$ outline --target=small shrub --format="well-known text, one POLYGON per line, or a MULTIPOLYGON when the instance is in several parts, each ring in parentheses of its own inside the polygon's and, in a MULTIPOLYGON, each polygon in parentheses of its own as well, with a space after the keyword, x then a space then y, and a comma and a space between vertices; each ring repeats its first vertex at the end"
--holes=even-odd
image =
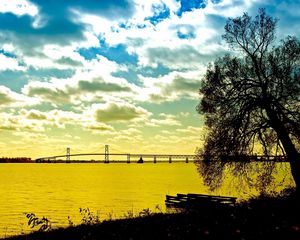
POLYGON ((43 216, 42 218, 38 218, 34 213, 25 213, 25 215, 28 220, 28 226, 30 226, 32 228, 38 227, 39 228, 38 231, 45 232, 51 230, 51 223, 47 218, 43 216))
POLYGON ((135 217, 133 210, 128 210, 130 211, 126 211, 128 212, 124 214, 124 218, 126 219, 130 219, 135 217))
POLYGON ((146 217, 152 215, 152 213, 150 209, 148 207, 147 209, 143 209, 139 214, 140 217, 146 217))
POLYGON ((95 214, 88 209, 90 208, 80 208, 79 210, 81 215, 82 215, 81 223, 83 224, 90 225, 95 224, 99 224, 100 222, 100 220, 98 214, 97 215, 93 215, 95 214))

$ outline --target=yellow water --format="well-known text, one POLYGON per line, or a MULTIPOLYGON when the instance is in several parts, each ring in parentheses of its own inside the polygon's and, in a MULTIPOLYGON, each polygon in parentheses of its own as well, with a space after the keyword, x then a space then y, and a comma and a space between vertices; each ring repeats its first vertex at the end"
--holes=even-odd
MULTIPOLYGON (((69 215, 75 224, 79 224, 81 219, 79 208, 88 208, 100 217, 100 221, 110 217, 117 218, 123 217, 128 211, 137 213, 144 209, 149 208, 154 211, 157 204, 165 212, 164 200, 166 194, 189 193, 210 193, 207 187, 205 187, 193 163, 184 163, 134 164, 129 164, 0 164, 0 238, 29 231, 24 213, 34 212, 38 217, 46 216, 52 223, 52 227, 68 226, 68 217, 69 215)), ((246 197, 247 193, 237 191, 233 188, 229 189, 225 186, 219 190, 215 194, 246 197)))

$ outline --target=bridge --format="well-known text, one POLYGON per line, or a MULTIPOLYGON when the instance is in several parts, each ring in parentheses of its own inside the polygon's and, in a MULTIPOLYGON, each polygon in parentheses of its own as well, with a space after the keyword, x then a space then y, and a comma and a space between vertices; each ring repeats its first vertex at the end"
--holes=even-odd
MULTIPOLYGON (((140 163, 147 163, 151 162, 155 163, 162 162, 167 162, 171 163, 176 162, 183 162, 187 163, 192 162, 203 160, 202 156, 191 154, 141 154, 133 153, 135 154, 125 153, 109 153, 109 148, 106 144, 104 153, 81 153, 71 154, 70 148, 66 148, 66 154, 45 157, 37 158, 35 161, 38 163, 129 163, 133 162, 140 163), (100 155, 100 160, 91 159, 92 158, 99 157, 100 155), (90 159, 81 159, 79 159, 83 157, 90 159)), ((287 161, 286 157, 281 155, 280 156, 274 155, 275 156, 256 155, 251 156, 241 156, 237 159, 232 157, 227 157, 226 161, 253 161, 257 162, 261 161, 285 162, 287 161)))
POLYGON ((190 161, 194 161, 197 155, 175 154, 129 154, 111 153, 107 155, 104 153, 83 153, 79 154, 59 155, 54 156, 38 158, 35 161, 38 163, 45 163, 43 162, 56 163, 62 162, 71 163, 102 163, 123 163, 140 162, 142 159, 142 163, 153 162, 153 163, 162 162, 170 162, 168 163, 177 162, 184 162, 188 163, 190 161), (78 157, 84 157, 98 156, 102 156, 104 160, 71 160, 71 158, 78 157), (119 160, 109 160, 113 157, 122 158, 119 160))

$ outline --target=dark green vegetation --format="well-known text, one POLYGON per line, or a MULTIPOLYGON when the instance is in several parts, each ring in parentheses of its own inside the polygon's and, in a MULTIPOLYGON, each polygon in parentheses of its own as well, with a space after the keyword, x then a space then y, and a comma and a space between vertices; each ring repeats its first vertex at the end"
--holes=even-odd
POLYGON ((282 195, 278 197, 261 197, 242 204, 231 207, 224 205, 219 205, 208 207, 204 207, 186 211, 180 213, 166 214, 159 213, 155 214, 145 214, 137 218, 131 218, 120 220, 107 221, 97 224, 90 224, 87 222, 79 226, 74 226, 64 229, 58 229, 47 232, 38 232, 27 235, 10 238, 10 240, 34 240, 63 239, 67 240, 96 239, 120 239, 124 240, 129 239, 226 239, 251 239, 255 240, 266 239, 300 239, 300 221, 299 217, 300 209, 296 202, 296 198, 290 196, 286 197, 282 195))
MULTIPOLYGON (((267 15, 264 9, 260 9, 259 14, 253 19, 248 14, 235 18, 229 18, 226 24, 223 38, 233 50, 233 54, 218 59, 209 66, 200 89, 201 101, 197 108, 199 114, 204 114, 207 131, 204 148, 198 153, 205 156, 205 161, 200 163, 199 169, 207 184, 215 185, 211 187, 218 187, 225 167, 226 158, 236 159, 236 161, 240 161, 244 155, 252 155, 258 152, 262 152, 266 155, 282 154, 286 156, 290 163, 292 175, 299 193, 300 187, 300 106, 299 102, 300 92, 300 43, 298 39, 290 36, 278 43, 275 40, 275 32, 277 20, 267 15)), ((235 172, 241 175, 245 175, 247 171, 243 170, 246 165, 234 164, 235 172)))

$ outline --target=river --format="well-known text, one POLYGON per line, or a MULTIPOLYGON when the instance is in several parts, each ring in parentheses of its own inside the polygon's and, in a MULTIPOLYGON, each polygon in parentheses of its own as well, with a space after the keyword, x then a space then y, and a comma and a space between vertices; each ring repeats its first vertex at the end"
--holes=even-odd
MULTIPOLYGON (((79 208, 88 208, 101 219, 124 217, 128 212, 136 214, 144 209, 148 208, 152 211, 165 210, 164 202, 166 194, 189 193, 200 193, 207 194, 211 193, 204 184, 193 163, 170 163, 121 164, 81 164, 0 164, 0 238, 30 231, 24 213, 34 213, 39 217, 47 217, 52 223, 52 227, 68 226, 68 215, 75 224, 79 224, 82 217, 79 212, 79 208)), ((258 193, 254 191, 241 191, 236 188, 226 185, 211 194, 236 196, 241 199, 258 193)), ((291 184, 290 180, 277 179, 280 184, 280 189, 291 184)))

